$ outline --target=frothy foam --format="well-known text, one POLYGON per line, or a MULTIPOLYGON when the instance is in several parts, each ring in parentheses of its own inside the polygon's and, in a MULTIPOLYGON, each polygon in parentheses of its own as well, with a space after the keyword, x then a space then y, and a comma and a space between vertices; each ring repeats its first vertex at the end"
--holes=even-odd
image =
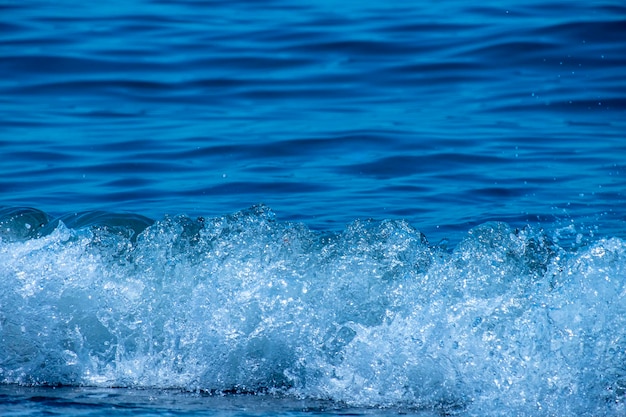
POLYGON ((153 224, 135 219, 126 229, 118 217, 114 228, 92 222, 71 228, 61 221, 49 234, 0 235, 0 380, 5 383, 174 388, 212 392, 268 392, 305 398, 328 399, 359 406, 408 407, 460 411, 473 415, 527 414, 532 415, 620 415, 626 390, 626 242, 619 239, 598 239, 573 251, 560 248, 556 231, 552 236, 531 227, 519 230, 502 223, 487 223, 471 230, 452 252, 430 244, 421 233, 403 221, 356 221, 339 234, 312 231, 302 224, 276 221, 270 209, 260 206, 212 220, 170 216, 153 224))

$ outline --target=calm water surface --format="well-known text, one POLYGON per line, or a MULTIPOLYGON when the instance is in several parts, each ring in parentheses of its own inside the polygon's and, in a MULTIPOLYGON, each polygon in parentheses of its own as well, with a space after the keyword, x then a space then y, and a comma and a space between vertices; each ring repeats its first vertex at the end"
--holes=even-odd
POLYGON ((625 145, 624 28, 626 13, 620 2, 562 3, 528 2, 487 3, 475 7, 459 1, 435 4, 300 2, 237 2, 136 1, 97 6, 58 2, 3 3, 2 12, 1 73, 1 203, 7 206, 32 206, 55 214, 91 210, 130 211, 159 219, 163 214, 220 215, 263 202, 273 208, 281 218, 302 220, 313 227, 338 230, 356 218, 404 218, 429 232, 437 226, 463 231, 490 218, 520 223, 563 217, 592 217, 591 223, 613 222, 623 231, 625 145))

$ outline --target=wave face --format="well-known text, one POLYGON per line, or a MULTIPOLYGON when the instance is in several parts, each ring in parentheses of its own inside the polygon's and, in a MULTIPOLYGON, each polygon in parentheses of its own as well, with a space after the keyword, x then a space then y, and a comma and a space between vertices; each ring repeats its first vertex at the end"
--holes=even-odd
POLYGON ((471 229, 453 250, 429 243, 424 235, 404 221, 355 221, 339 233, 316 232, 299 223, 277 221, 269 207, 255 206, 247 210, 216 218, 166 217, 155 222, 135 215, 94 214, 64 217, 75 228, 33 209, 16 209, 0 218, 0 382, 32 385, 169 388, 216 393, 268 393, 314 399, 327 399, 355 406, 406 407, 472 415, 531 415, 611 415, 625 412, 626 375, 626 242, 618 238, 596 238, 573 249, 559 243, 567 228, 547 232, 533 226, 517 230, 504 223, 489 222, 471 229))

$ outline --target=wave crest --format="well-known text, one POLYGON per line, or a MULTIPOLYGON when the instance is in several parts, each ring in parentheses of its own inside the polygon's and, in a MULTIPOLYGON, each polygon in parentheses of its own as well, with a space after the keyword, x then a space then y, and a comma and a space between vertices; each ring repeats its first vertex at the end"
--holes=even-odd
POLYGON ((625 269, 626 243, 620 239, 600 239, 576 250, 566 250, 544 231, 531 227, 516 229, 494 221, 471 229, 453 251, 429 243, 424 235, 404 221, 355 221, 340 233, 313 232, 303 224, 277 221, 269 207, 256 206, 242 212, 211 219, 176 216, 154 222, 141 216, 114 216, 97 213, 67 217, 54 223, 38 211, 3 212, 2 226, 49 220, 35 232, 3 234, 0 244, 0 376, 3 383, 178 388, 211 392, 268 392, 345 402, 354 405, 443 409, 493 410, 494 403, 525 413, 557 410, 566 414, 620 407, 626 392, 624 350, 626 336, 625 269))

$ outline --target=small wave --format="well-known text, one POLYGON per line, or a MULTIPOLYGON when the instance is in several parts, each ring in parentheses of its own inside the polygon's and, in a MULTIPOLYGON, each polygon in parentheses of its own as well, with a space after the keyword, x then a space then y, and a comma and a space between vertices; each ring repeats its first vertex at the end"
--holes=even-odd
POLYGON ((113 387, 172 388, 213 393, 271 393, 311 399, 331 400, 355 406, 406 407, 494 415, 501 408, 528 415, 620 414, 626 390, 626 310, 624 281, 626 242, 617 238, 599 238, 565 250, 562 240, 575 231, 562 228, 550 233, 532 226, 517 229, 500 222, 489 222, 471 229, 453 250, 429 242, 424 235, 404 221, 355 221, 339 233, 312 231, 303 224, 277 221, 269 207, 259 206, 217 218, 166 217, 155 222, 142 216, 91 212, 54 218, 36 209, 4 209, 0 214, 0 379, 3 383, 113 387))
POLYGON ((155 221, 141 215, 128 213, 115 213, 100 211, 92 211, 69 213, 55 218, 40 210, 28 207, 9 207, 0 209, 0 239, 6 241, 24 240, 48 235, 56 230, 61 222, 67 227, 73 229, 81 229, 90 228, 126 236, 133 239, 155 221))

